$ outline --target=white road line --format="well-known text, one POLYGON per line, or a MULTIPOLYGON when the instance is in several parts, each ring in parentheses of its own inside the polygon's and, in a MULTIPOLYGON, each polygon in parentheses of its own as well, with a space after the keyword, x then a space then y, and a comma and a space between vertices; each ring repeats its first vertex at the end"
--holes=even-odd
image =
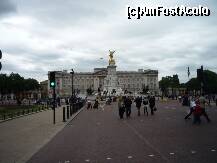
POLYGON ((216 152, 216 150, 214 149, 210 150, 213 152, 216 152))
POLYGON ((109 157, 105 159, 110 160, 112 159, 109 157))
POLYGON ((197 152, 193 150, 192 149, 191 153, 194 154, 197 152))
POLYGON ((132 156, 128 156, 128 159, 132 159, 133 157, 132 156))
POLYGON ((169 162, 170 162, 168 158, 165 156, 154 146, 144 137, 142 136, 144 135, 142 135, 133 127, 126 122, 124 122, 134 133, 134 134, 140 138, 146 145, 147 143, 147 147, 148 146, 158 153, 164 161, 169 162))
POLYGON ((85 162, 90 162, 90 160, 88 159, 86 159, 85 162))
POLYGON ((170 155, 174 155, 176 153, 171 152, 170 155))
POLYGON ((151 154, 147 156, 151 157, 155 157, 154 156, 153 154, 151 154))

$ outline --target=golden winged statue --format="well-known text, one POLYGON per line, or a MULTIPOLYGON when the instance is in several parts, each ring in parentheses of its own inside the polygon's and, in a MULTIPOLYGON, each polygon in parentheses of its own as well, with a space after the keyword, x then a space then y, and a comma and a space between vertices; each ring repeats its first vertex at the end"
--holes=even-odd
POLYGON ((113 58, 113 54, 115 53, 115 49, 114 51, 109 50, 109 54, 110 52, 109 57, 109 65, 115 65, 115 60, 113 58))

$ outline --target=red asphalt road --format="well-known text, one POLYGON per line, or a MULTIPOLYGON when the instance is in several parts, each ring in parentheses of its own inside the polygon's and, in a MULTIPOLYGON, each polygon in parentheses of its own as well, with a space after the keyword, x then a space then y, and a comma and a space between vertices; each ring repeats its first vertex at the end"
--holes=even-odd
POLYGON ((148 117, 142 114, 140 117, 137 116, 135 107, 133 104, 131 119, 119 120, 116 102, 111 105, 106 105, 104 109, 94 110, 84 110, 60 132, 46 145, 31 158, 27 163, 83 163, 87 162, 96 163, 105 163, 109 162, 116 163, 162 163, 166 162, 189 163, 217 163, 217 122, 215 118, 217 115, 217 108, 212 108, 208 110, 212 123, 208 124, 203 117, 201 126, 193 125, 192 124, 191 120, 185 121, 184 117, 186 113, 186 109, 176 102, 163 103, 158 103, 157 106, 158 110, 154 116, 149 115, 148 117))

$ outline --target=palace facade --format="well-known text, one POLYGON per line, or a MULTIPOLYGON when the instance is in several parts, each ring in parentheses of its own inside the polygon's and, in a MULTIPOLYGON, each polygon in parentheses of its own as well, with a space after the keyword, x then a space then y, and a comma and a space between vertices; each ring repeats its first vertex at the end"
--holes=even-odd
MULTIPOLYGON (((141 92, 144 87, 148 87, 150 92, 157 94, 159 93, 158 75, 158 71, 156 70, 152 70, 148 69, 146 70, 140 69, 137 71, 116 71, 118 85, 123 91, 126 90, 134 93, 141 92)), ((73 86, 75 91, 79 91, 81 93, 85 94, 87 89, 90 88, 95 91, 97 92, 100 87, 100 90, 104 90, 105 80, 108 74, 107 68, 94 68, 93 72, 75 72, 73 76, 73 86)), ((71 96, 72 92, 72 75, 68 72, 64 70, 65 71, 56 71, 56 92, 57 96, 62 97, 67 97, 71 96)), ((48 83, 48 91, 49 97, 52 97, 52 90, 50 89, 49 80, 48 83)), ((49 71, 48 73, 48 79, 49 77, 49 71)))

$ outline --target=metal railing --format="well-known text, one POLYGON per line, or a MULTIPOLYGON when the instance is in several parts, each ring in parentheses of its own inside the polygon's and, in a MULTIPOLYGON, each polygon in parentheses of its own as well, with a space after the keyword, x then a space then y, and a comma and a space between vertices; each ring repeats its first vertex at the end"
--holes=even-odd
POLYGON ((52 109, 48 106, 50 105, 45 105, 45 104, 43 105, 37 105, 37 107, 29 109, 23 109, 19 111, 15 112, 8 113, 2 114, 0 114, 0 121, 3 121, 16 118, 26 115, 32 114, 43 111, 50 109, 52 109))
POLYGON ((70 117, 71 116, 79 110, 85 105, 85 101, 79 101, 81 102, 77 102, 70 105, 66 105, 66 108, 64 105, 63 110, 63 122, 66 122, 66 119, 69 119, 70 117))

